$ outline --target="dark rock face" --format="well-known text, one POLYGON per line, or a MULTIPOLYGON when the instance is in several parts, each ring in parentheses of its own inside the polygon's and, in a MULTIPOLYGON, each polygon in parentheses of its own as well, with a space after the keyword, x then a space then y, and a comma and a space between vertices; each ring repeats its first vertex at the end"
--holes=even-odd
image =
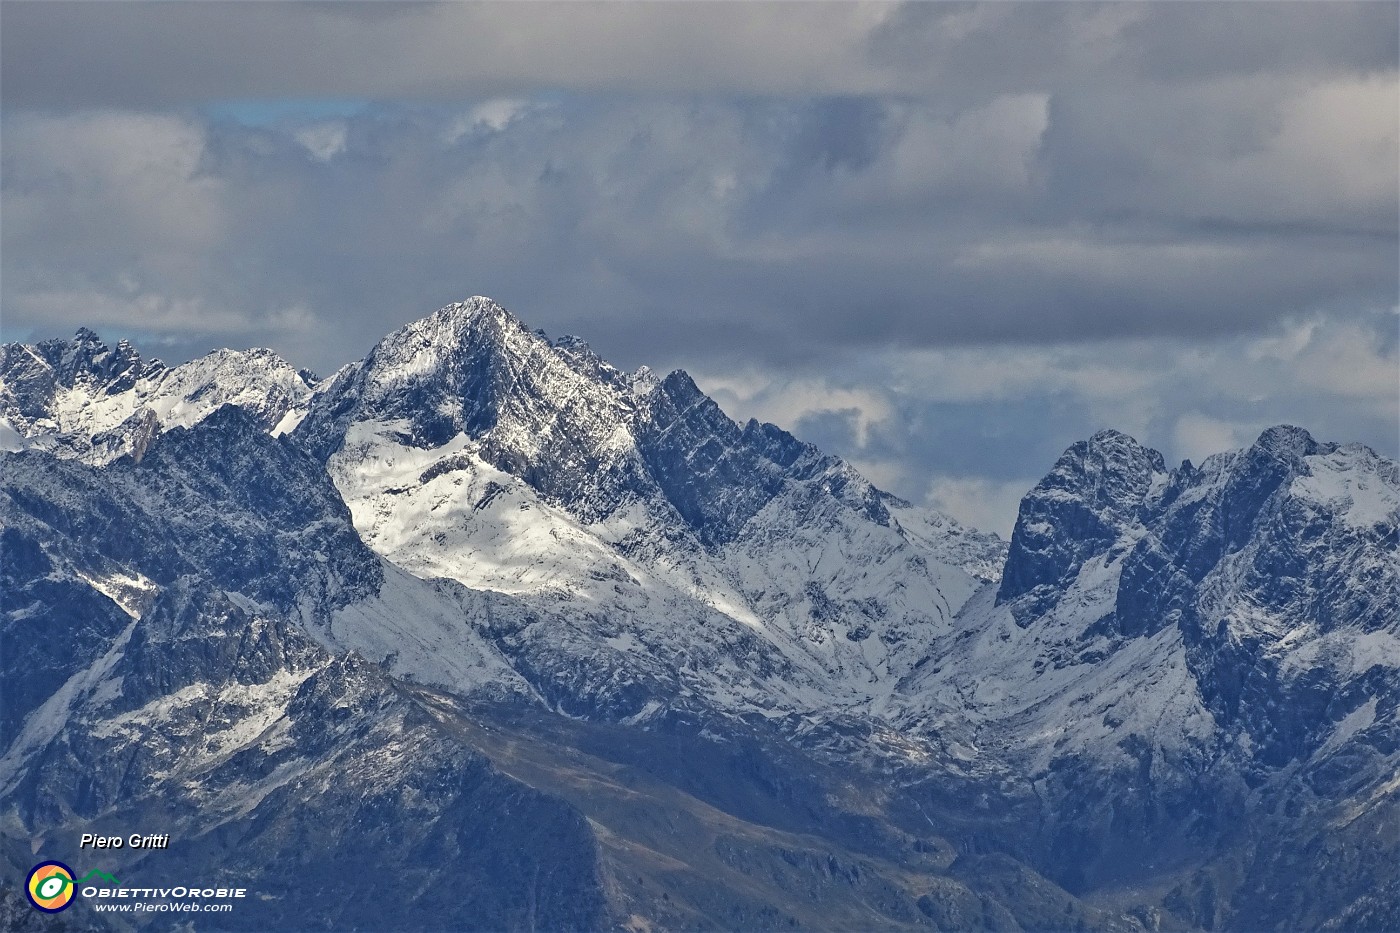
POLYGON ((1251 447, 1160 475, 1160 458, 1114 438, 1110 456, 1094 456, 1103 436, 1073 447, 1024 502, 998 598, 1027 632, 1024 649, 1045 652, 1033 671, 1072 670, 1074 700, 1058 727, 1075 733, 1074 704, 1092 707, 1100 693, 1119 696, 1093 726, 1116 731, 1087 745, 1062 739, 1034 784, 1044 809, 1039 832, 1045 852, 1031 861, 1074 893, 1201 866, 1156 907, 1205 929, 1292 929, 1306 916, 1305 928, 1367 929, 1354 924, 1396 904, 1385 857, 1370 857, 1351 827, 1357 813, 1385 852, 1395 844, 1373 821, 1390 818, 1400 721, 1400 514, 1400 468, 1366 448, 1318 442, 1302 429, 1284 426, 1267 429, 1251 447), (1190 730, 1133 711, 1170 706, 1178 695, 1196 723, 1190 730), (1302 863, 1331 865, 1328 878, 1314 882, 1302 863), (1124 672, 1109 680, 1095 680, 1094 667, 1124 672), (1185 675, 1169 697, 1160 684, 1185 675), (1122 676, 1133 678, 1127 696, 1120 694, 1122 676))
MULTIPOLYGON (((22 872, 31 853, 12 829, 59 846, 79 832, 170 831, 169 854, 122 853, 108 868, 141 881, 168 881, 171 864, 211 881, 245 884, 259 896, 220 920, 229 929, 1176 929, 1382 929, 1400 912, 1395 774, 1400 773, 1399 467, 1361 447, 1320 443, 1296 427, 1267 430, 1251 448, 1167 472, 1160 455, 1113 431, 1073 445, 1023 502, 998 590, 984 587, 959 614, 917 615, 884 629, 891 595, 857 599, 842 587, 889 573, 894 594, 926 568, 907 553, 874 565, 859 548, 919 519, 845 465, 769 424, 735 424, 684 375, 621 374, 575 337, 547 341, 483 298, 448 308, 392 335, 321 388, 290 438, 267 434, 290 400, 260 393, 168 431, 150 411, 80 442, 123 455, 100 468, 36 450, 0 455, 0 793, 12 830, 0 834, 0 866, 22 872), (879 710, 818 700, 794 713, 781 689, 821 698, 822 683, 760 627, 717 612, 703 618, 702 639, 668 641, 674 600, 621 619, 564 593, 548 603, 413 579, 365 546, 324 466, 366 422, 389 426, 414 453, 466 437, 490 467, 460 513, 465 523, 515 497, 586 524, 643 504, 645 530, 617 543, 618 554, 673 544, 681 556, 745 548, 746 567, 798 535, 838 564, 760 584, 803 603, 804 623, 840 625, 833 649, 862 652, 945 625, 951 629, 879 710), (373 602, 372 624, 397 635, 422 614, 447 619, 430 648, 445 655, 476 638, 485 659, 528 686, 494 694, 389 676, 398 642, 368 658, 334 647, 337 621, 373 602), (739 714, 692 687, 717 670, 752 706, 739 714), (895 709, 920 699, 917 721, 895 709), (839 537, 853 515, 861 534, 839 537)), ((0 404, 17 417, 47 419, 62 388, 121 393, 163 367, 81 331, 75 340, 2 349, 0 404)), ((0 926, 40 929, 11 888, 0 887, 0 926)), ((471 457, 457 453, 414 475, 423 483, 465 472, 471 457)), ((593 581, 616 594, 643 584, 605 567, 593 581)))
POLYGON ((1071 583, 1086 560, 1107 550, 1129 526, 1140 520, 1144 499, 1165 467, 1160 454, 1117 432, 1105 431, 1070 447, 1053 468, 1021 502, 998 595, 999 604, 1030 595, 1017 604, 1017 620, 1028 619, 1053 607, 1060 593, 1071 583))
MULTIPOLYGON (((1388 666, 1345 672, 1323 666, 1289 672, 1289 656, 1274 648, 1287 633, 1272 623, 1261 627, 1237 622, 1242 607, 1295 629, 1304 625, 1321 637, 1344 629, 1357 634, 1395 632, 1400 611, 1400 579, 1395 516, 1369 527, 1354 525, 1335 509, 1293 492, 1293 481, 1311 476, 1313 459, 1340 452, 1337 444, 1320 444, 1300 428, 1269 428, 1249 450, 1215 460, 1201 470, 1183 468, 1174 475, 1162 509, 1125 561, 1115 615, 1125 634, 1175 620, 1185 637, 1188 659, 1209 705, 1223 722, 1242 722, 1263 761, 1276 767, 1311 754, 1325 739, 1334 723, 1375 695, 1386 709, 1394 708, 1397 671, 1388 666)), ((1375 455, 1358 448, 1354 457, 1366 461, 1375 455)))
POLYGON ((666 504, 683 528, 709 547, 731 541, 746 522, 790 482, 821 482, 824 491, 883 525, 890 522, 879 491, 840 473, 838 462, 770 424, 736 424, 682 372, 636 386, 575 337, 549 343, 488 299, 480 298, 444 309, 385 338, 362 362, 344 370, 316 400, 294 435, 299 445, 324 462, 340 449, 350 425, 360 420, 404 422, 404 443, 430 449, 460 434, 481 442, 480 454, 493 466, 520 477, 540 493, 592 521, 638 499, 666 504), (617 449, 619 433, 631 438, 632 449, 617 449))
POLYGON ((58 568, 45 551, 46 536, 11 525, 8 519, 0 533, 0 611, 4 616, 3 641, 7 676, 0 680, 0 746, 7 747, 16 737, 25 718, 76 673, 92 665, 130 621, 126 615, 113 601, 92 589, 56 579, 58 568))
POLYGON ((109 349, 94 332, 86 328, 79 328, 72 343, 54 340, 39 344, 39 352, 53 367, 59 385, 70 387, 81 381, 91 381, 102 385, 110 394, 122 391, 134 384, 136 378, 164 367, 157 361, 146 365, 132 345, 123 339, 115 349, 109 349))
POLYGON ((299 444, 324 462, 340 449, 351 424, 367 421, 403 423, 402 443, 419 448, 439 447, 460 434, 481 442, 480 454, 489 464, 521 478, 552 501, 565 505, 593 520, 656 488, 640 461, 610 448, 612 433, 631 418, 631 403, 614 392, 623 375, 571 342, 554 348, 493 302, 480 298, 448 307, 383 339, 363 361, 344 370, 316 400, 294 434, 299 444))
MULTIPOLYGON (((95 396, 115 396, 132 388, 141 379, 158 377, 168 370, 159 360, 143 360, 133 346, 123 339, 115 349, 107 347, 92 331, 82 328, 71 341, 48 340, 31 347, 18 344, 0 345, 0 415, 22 434, 32 431, 43 433, 56 427, 54 404, 61 391, 78 389, 95 396)), ((95 437, 70 437, 65 439, 69 446, 80 452, 95 448, 117 454, 124 449, 126 434, 150 429, 145 413, 137 412, 126 430, 112 430, 95 437)))
POLYGON ((246 886, 259 894, 223 920, 229 929, 371 928, 376 929, 596 929, 609 924, 592 833, 578 812, 497 772, 373 666, 354 656, 331 656, 300 627, 377 590, 382 576, 380 561, 356 538, 346 510, 318 465, 285 442, 267 437, 243 412, 226 408, 192 430, 178 430, 158 440, 142 463, 122 462, 102 470, 36 453, 5 455, 0 501, 4 543, 3 762, 0 787, 15 819, 72 861, 79 831, 170 833, 172 850, 155 855, 129 850, 113 855, 108 870, 155 883, 190 877, 246 886))
POLYGON ((116 566, 140 566, 156 585, 167 585, 190 573, 205 573, 225 586, 288 611, 300 595, 313 590, 328 609, 376 591, 380 574, 378 559, 357 538, 343 503, 320 467, 285 441, 269 437, 246 412, 226 406, 195 429, 175 429, 152 446, 140 464, 123 460, 100 472, 35 451, 6 455, 4 490, 13 509, 10 528, 23 529, 32 521, 47 527, 29 540, 39 544, 44 533, 61 532, 68 540, 101 542, 101 556, 116 566))
POLYGON ((510 330, 520 326, 494 307, 476 303, 444 309, 430 318, 386 337, 362 362, 342 371, 299 427, 299 436, 304 446, 322 461, 332 455, 342 440, 349 415, 407 422, 407 439, 416 446, 440 446, 460 431, 476 437, 492 429, 499 417, 498 406, 520 374, 522 361, 507 359, 502 348, 510 330))
POLYGON ((131 388, 139 378, 165 372, 165 365, 158 360, 145 361, 128 341, 120 341, 116 348, 110 348, 91 330, 80 327, 72 341, 48 340, 30 348, 17 344, 9 344, 0 349, 0 370, 12 396, 5 401, 22 415, 31 418, 45 417, 56 390, 88 384, 104 394, 116 394, 131 388))
POLYGON ((740 528, 794 477, 808 477, 827 465, 818 452, 776 428, 754 422, 741 429, 695 386, 689 376, 679 370, 664 379, 639 413, 637 434, 640 451, 652 478, 686 523, 706 544, 715 545, 732 540, 740 528))
MULTIPOLYGON (((55 656, 5 652, 2 684, 26 684, 22 735, 6 743, 3 797, 27 833, 52 840, 45 853, 70 858, 78 830, 118 835, 155 828, 172 835, 168 852, 115 852, 102 865, 128 883, 169 883, 172 874, 247 888, 256 896, 206 926, 212 929, 593 930, 653 917, 669 927, 770 925, 805 928, 876 921, 882 928, 937 929, 906 886, 910 873, 999 917, 1032 917, 1014 889, 987 890, 976 876, 958 882, 944 873, 949 843, 914 838, 883 815, 856 814, 832 802, 861 772, 798 753, 767 725, 741 738, 704 710, 668 716, 646 732, 587 724, 519 705, 469 712, 450 696, 401 687, 360 656, 332 655, 308 634, 333 607, 362 597, 377 585, 372 554, 336 536, 349 526, 344 505, 323 495, 329 482, 308 456, 253 429, 244 414, 226 409, 193 428, 160 437, 140 464, 126 461, 101 469, 36 453, 6 455, 0 509, 6 541, 6 646, 53 628, 71 608, 103 608, 62 667, 55 656), (54 668, 48 679, 23 677, 14 663, 54 668), (526 779, 503 776, 495 760, 526 779)), ((1079 905, 1083 929, 1122 929, 1113 917, 1079 905)), ((1076 901, 1060 891, 1050 898, 1057 908, 1076 901)))

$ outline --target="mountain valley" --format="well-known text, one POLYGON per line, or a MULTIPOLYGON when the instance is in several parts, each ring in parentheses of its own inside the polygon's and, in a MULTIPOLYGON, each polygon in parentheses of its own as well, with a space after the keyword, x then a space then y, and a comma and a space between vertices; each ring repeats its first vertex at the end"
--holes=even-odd
MULTIPOLYGON (((39 856, 77 862, 77 833, 168 832, 182 872, 245 885, 258 896, 198 929, 1057 930, 1377 930, 1400 918, 1400 464, 1359 445, 1320 441, 1299 427, 1270 427, 1248 448, 1177 465, 1115 430, 1073 443, 1024 499, 1009 543, 878 489, 850 465, 767 423, 735 423, 684 373, 620 372, 576 337, 547 338, 489 299, 473 297, 390 333, 360 360, 321 380, 264 350, 220 351, 173 368, 93 335, 0 349, 0 863, 0 927, 47 930, 14 883, 39 856)), ((103 869, 158 881, 168 856, 124 850, 103 869)), ((95 928, 155 928, 79 906, 61 916, 95 928)))

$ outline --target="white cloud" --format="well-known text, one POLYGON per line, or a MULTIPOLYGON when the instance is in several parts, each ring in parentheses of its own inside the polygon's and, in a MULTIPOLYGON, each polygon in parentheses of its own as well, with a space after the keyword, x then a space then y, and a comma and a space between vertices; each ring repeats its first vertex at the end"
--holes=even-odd
POLYGON ((180 298, 147 292, 125 295, 100 290, 78 291, 53 290, 23 293, 13 299, 16 310, 29 319, 45 321, 50 328, 72 329, 82 325, 92 328, 112 327, 125 332, 132 330, 156 333, 244 334, 258 323, 243 312, 213 306, 201 298, 180 298))
POLYGON ((578 91, 621 90, 634 93, 717 91, 797 94, 876 91, 895 84, 891 70, 868 57, 868 40, 893 9, 889 4, 631 4, 566 2, 531 5, 448 3, 444 4, 314 5, 291 3, 228 6, 197 4, 86 11, 52 20, 46 12, 7 14, 4 82, 8 88, 51 98, 75 93, 105 104, 264 96, 471 99, 566 87, 578 91), (81 56, 66 54, 70 47, 84 49, 81 56))
POLYGON ((199 253, 217 242, 225 227, 227 187, 220 179, 201 170, 208 136, 199 123, 173 116, 105 112, 64 115, 20 114, 5 121, 5 249, 24 256, 28 244, 38 242, 51 246, 47 238, 58 233, 78 241, 72 246, 94 251, 129 250, 138 243, 146 254, 158 254, 162 262, 177 265, 198 261, 199 253))
POLYGON ((847 210, 877 206, 907 208, 911 200, 920 204, 940 194, 958 199, 993 192, 1025 194, 1033 182, 1033 169, 1042 136, 1048 125, 1048 94, 1002 95, 985 104, 949 116, 926 102, 891 102, 886 112, 892 124, 890 143, 867 169, 819 181, 832 189, 823 196, 834 198, 847 210))
POLYGON ((980 477, 960 477, 937 475, 930 481, 925 501, 927 505, 949 515, 965 525, 985 531, 995 532, 1008 541, 1013 529, 1020 501, 1035 484, 1036 478, 995 481, 980 477))
POLYGON ((854 428, 854 440, 857 448, 864 448, 869 442, 872 429, 879 424, 889 422, 895 413, 885 393, 877 387, 842 387, 822 380, 807 378, 788 380, 749 372, 736 375, 699 375, 694 377, 703 390, 712 395, 733 419, 742 422, 754 417, 792 430, 805 418, 825 414, 850 415, 854 428))
POLYGON ((1248 428, 1242 425, 1207 416, 1198 412, 1189 412, 1177 417, 1174 430, 1175 449, 1181 458, 1189 459, 1198 464, 1210 455, 1247 446, 1253 439, 1248 428))
POLYGON ((1200 341, 1124 340, 1066 346, 951 347, 939 350, 888 349, 842 371, 839 384, 829 378, 749 369, 704 376, 699 382, 733 415, 775 422, 802 435, 802 421, 825 412, 847 414, 852 432, 828 432, 822 443, 848 460, 880 487, 925 502, 977 527, 1008 534, 1020 498, 1061 449, 1101 428, 1117 428, 1162 451, 1170 464, 1248 446, 1264 428, 1280 423, 1300 424, 1323 440, 1360 440, 1394 456, 1400 413, 1400 361, 1397 357, 1397 314, 1391 312, 1370 316, 1321 315, 1283 323, 1265 335, 1200 341))
MULTIPOLYGON (((1263 344, 1273 347, 1274 358, 1305 384, 1327 393, 1360 401, 1390 402, 1400 395, 1400 360, 1394 339, 1387 342, 1377 329, 1364 327, 1354 322, 1324 322, 1318 318, 1287 326, 1282 343, 1276 338, 1263 338, 1248 345, 1263 344)), ((1392 310, 1390 328, 1392 337, 1400 328, 1400 316, 1392 310)))
POLYGON ((1173 459, 1240 444, 1280 420, 1394 452, 1397 405, 1396 319, 1373 309, 1394 304, 1397 87, 1390 32, 1369 47, 1371 7, 1271 7, 1256 16, 1156 5, 323 5, 88 5, 77 22, 27 3, 5 11, 3 311, 7 336, 89 325, 271 345, 299 363, 326 370, 362 354, 381 334, 458 296, 492 293, 533 325, 582 335, 623 365, 686 366, 729 412, 812 433, 891 492, 935 501, 972 524, 1008 530, 1018 496, 1067 444, 1106 426, 1128 431, 1173 459), (198 105, 227 97, 366 97, 380 102, 250 128, 149 112, 173 100, 198 105), (68 98, 133 110, 63 113, 68 98), (73 39, 98 21, 104 44, 73 39), (13 24, 51 16, 51 33, 13 24))
POLYGON ((322 162, 326 162, 345 151, 348 137, 348 127, 344 121, 332 121, 305 126, 295 131, 294 137, 313 157, 322 162))
POLYGON ((1213 184, 1199 193, 1202 200, 1220 203, 1225 197, 1235 210, 1258 210, 1272 217, 1342 219, 1354 214, 1372 214, 1379 222, 1393 221, 1400 184, 1395 165, 1400 164, 1400 84, 1394 71, 1361 78, 1351 78, 1304 86, 1279 103, 1277 129, 1263 149, 1243 153, 1214 173, 1213 184))
POLYGON ((465 113, 450 121, 443 138, 448 145, 455 144, 468 134, 478 130, 499 132, 524 115, 542 106, 522 98, 495 98, 478 104, 465 113))

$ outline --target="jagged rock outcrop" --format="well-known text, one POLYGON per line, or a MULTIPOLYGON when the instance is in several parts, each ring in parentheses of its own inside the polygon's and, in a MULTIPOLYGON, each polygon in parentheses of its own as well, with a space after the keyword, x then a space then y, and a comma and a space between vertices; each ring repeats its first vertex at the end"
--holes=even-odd
POLYGON ((1001 542, 881 492, 850 467, 769 424, 737 425, 681 371, 659 379, 644 371, 627 376, 605 362, 576 337, 551 342, 487 298, 450 305, 385 337, 363 360, 344 368, 318 391, 292 439, 326 463, 369 545, 414 573, 454 578, 467 586, 510 594, 545 613, 567 604, 577 629, 549 635, 497 627, 502 648, 541 691, 575 714, 652 715, 663 706, 704 707, 735 713, 800 710, 831 703, 878 705, 999 559, 1001 542))
MULTIPOLYGON (((228 928, 788 928, 1371 929, 1400 910, 1392 866, 1400 854, 1400 466, 1367 448, 1318 441, 1297 427, 1269 428, 1252 446, 1168 471, 1161 455, 1112 430, 1071 446, 1023 502, 1010 547, 877 489, 851 467, 769 424, 733 422, 685 373, 619 372, 577 337, 547 338, 486 298, 447 307, 388 335, 364 358, 319 383, 264 351, 221 351, 172 369, 89 332, 0 354, 0 757, 0 863, 21 873, 31 850, 89 831, 169 829, 183 867, 216 880, 256 880, 260 896, 228 928), (327 837, 359 841, 376 870, 327 837)), ((139 878, 161 872, 161 859, 127 852, 111 866, 139 878)), ((0 887, 0 919, 17 917, 14 891, 0 887)))
POLYGON ((170 369, 158 359, 145 360, 126 339, 110 349, 93 331, 82 328, 71 341, 51 340, 34 345, 5 344, 0 353, 0 450, 38 449, 100 465, 128 455, 139 460, 155 436, 170 427, 193 425, 228 403, 252 415, 264 431, 286 431, 296 424, 312 391, 313 381, 307 372, 295 370, 270 350, 214 350, 206 356, 170 369))
POLYGON ((1166 474, 1162 456, 1117 431, 1103 431, 1070 447, 1051 470, 1021 502, 997 596, 998 604, 1015 601, 1017 618, 1027 620, 1053 607, 1062 591, 1074 581, 1085 561, 1104 552, 1141 518, 1144 500, 1166 474))
MULTIPOLYGON (((1327 847, 1327 839, 1350 838, 1354 814, 1392 813, 1400 750, 1400 467, 1365 447, 1318 442, 1300 428, 1283 426, 1267 429, 1253 446, 1163 473, 1161 456, 1111 432, 1073 446, 1023 502, 1000 590, 973 598, 902 691, 914 698, 904 720, 964 729, 974 743, 1023 773, 1042 809, 1038 834, 1054 878, 1076 891, 1215 867, 1182 883, 1172 903, 1191 923, 1227 928, 1252 914, 1287 927, 1288 911, 1259 906, 1288 886, 1285 838, 1327 847)), ((1318 923, 1349 908, 1346 892, 1382 882, 1389 862, 1379 857, 1348 860, 1327 907, 1308 902, 1318 923)))

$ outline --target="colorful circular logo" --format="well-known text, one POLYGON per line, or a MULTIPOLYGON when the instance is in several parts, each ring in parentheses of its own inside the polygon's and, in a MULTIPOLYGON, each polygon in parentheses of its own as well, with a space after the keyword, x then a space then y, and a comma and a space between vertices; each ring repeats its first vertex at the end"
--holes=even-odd
POLYGON ((36 909, 50 913, 56 913, 65 909, 71 904, 75 893, 74 874, 71 868, 61 862, 53 861, 46 861, 35 866, 27 876, 26 891, 29 900, 36 909))

